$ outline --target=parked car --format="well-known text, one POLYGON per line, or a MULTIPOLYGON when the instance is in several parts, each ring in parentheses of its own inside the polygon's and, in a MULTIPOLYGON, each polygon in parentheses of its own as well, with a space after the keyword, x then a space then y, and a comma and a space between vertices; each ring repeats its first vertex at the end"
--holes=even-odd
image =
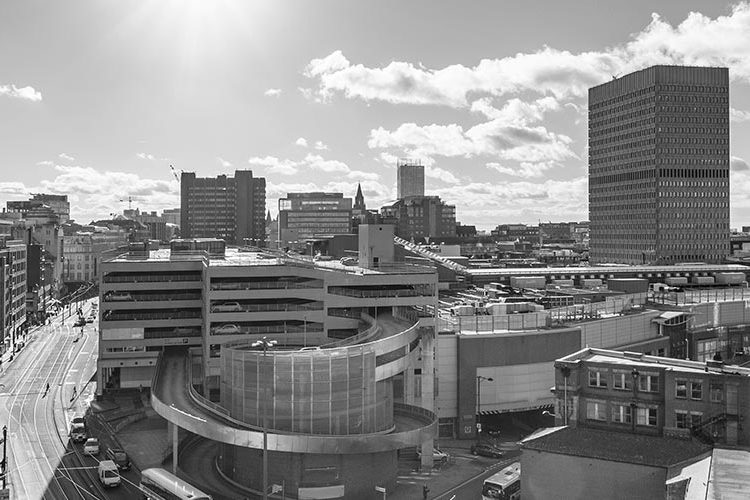
POLYGON ((106 450, 105 456, 106 460, 111 460, 116 464, 118 469, 122 470, 126 470, 130 469, 131 463, 129 458, 126 452, 119 448, 110 448, 106 450))
POLYGON ((98 463, 98 477, 103 486, 108 487, 115 487, 121 485, 121 479, 118 471, 118 467, 113 460, 104 460, 98 463))
POLYGON ((71 421, 71 426, 78 424, 83 425, 85 429, 85 418, 80 415, 76 415, 71 421))
MULTIPOLYGON (((441 450, 435 447, 433 450, 433 462, 443 462, 448 460, 449 455, 441 450)), ((421 447, 417 447, 416 452, 417 450, 417 456, 421 459, 421 447)))
POLYGON ((241 312, 245 309, 237 302, 224 302, 226 303, 217 304, 211 307, 212 312, 241 312))
POLYGON ((237 325, 233 324, 224 324, 212 329, 213 334, 235 334, 240 333, 240 329, 237 325))
POLYGON ((129 292, 114 292, 104 298, 108 301, 132 301, 133 299, 129 292))
POLYGON ((100 447, 98 438, 88 438, 84 445, 83 452, 88 455, 95 456, 99 455, 100 451, 100 447))
POLYGON ((470 450, 473 455, 479 455, 487 457, 496 458, 502 458, 504 454, 499 448, 490 443, 481 443, 472 445, 470 450))

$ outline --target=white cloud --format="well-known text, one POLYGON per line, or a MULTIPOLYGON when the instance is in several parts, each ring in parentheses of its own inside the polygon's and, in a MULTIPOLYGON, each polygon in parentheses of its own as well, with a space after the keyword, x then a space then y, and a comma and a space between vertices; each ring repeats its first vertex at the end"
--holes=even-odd
POLYGON ((548 170, 561 165, 550 162, 533 163, 529 162, 521 162, 518 167, 510 167, 506 165, 502 165, 496 162, 488 162, 486 166, 502 174, 524 178, 540 178, 546 174, 548 170))
POLYGON ((734 108, 730 108, 730 120, 737 123, 739 122, 750 121, 750 111, 739 110, 734 108))
POLYGON ((324 172, 333 173, 343 173, 345 174, 350 172, 350 168, 343 162, 336 160, 327 160, 319 155, 309 154, 304 158, 304 163, 307 167, 320 170, 324 172))
POLYGON ((61 159, 70 162, 75 161, 75 158, 65 153, 61 153, 57 156, 61 159))
POLYGON ((427 177, 439 180, 448 184, 460 184, 461 181, 452 173, 442 168, 431 166, 427 166, 425 169, 425 173, 426 177, 427 177))
POLYGON ((152 161, 156 159, 152 154, 151 154, 140 152, 141 153, 136 153, 136 156, 138 159, 152 161))
POLYGON ((277 88, 268 88, 264 93, 265 96, 272 97, 278 97, 282 94, 282 90, 277 88))
POLYGON ((308 153, 303 159, 298 161, 287 159, 280 159, 274 156, 258 157, 252 157, 247 161, 251 164, 265 167, 266 172, 284 175, 295 175, 304 169, 311 169, 320 171, 325 173, 348 174, 351 169, 344 163, 337 160, 328 160, 317 154, 308 153))
POLYGON ((307 140, 303 137, 299 137, 295 142, 295 145, 302 147, 307 147, 308 145, 308 144, 307 140))
POLYGON ((365 180, 376 181, 380 179, 380 175, 374 172, 368 172, 357 170, 352 170, 347 174, 347 178, 355 180, 365 180))
POLYGON ((53 176, 40 181, 37 185, 29 186, 17 182, 7 183, 0 183, 0 203, 9 200, 27 199, 30 193, 41 192, 56 194, 67 194, 71 204, 71 216, 79 222, 87 223, 92 220, 106 218, 113 212, 119 212, 128 205, 119 201, 130 196, 138 200, 134 205, 143 210, 160 210, 166 207, 178 207, 180 202, 179 197, 179 183, 175 180, 150 179, 131 173, 101 170, 89 167, 64 165, 56 164, 51 171, 53 176))
POLYGON ((25 196, 29 194, 29 190, 25 187, 23 183, 19 182, 0 182, 0 194, 4 195, 4 198, 11 199, 6 196, 11 195, 25 196))
POLYGON ((262 158, 258 157, 252 157, 247 160, 252 165, 257 165, 265 167, 266 172, 284 175, 296 175, 299 171, 299 163, 289 160, 282 160, 273 156, 267 156, 262 158))
POLYGON ((732 171, 737 172, 746 172, 750 171, 750 166, 743 158, 732 156, 730 160, 730 167, 732 171))
POLYGON ((314 147, 314 149, 321 151, 330 149, 329 148, 329 147, 321 141, 316 141, 313 147, 314 147))
POLYGON ((229 161, 219 156, 216 159, 219 164, 224 168, 229 168, 233 166, 233 164, 229 161))
POLYGON ((521 53, 500 59, 483 59, 473 68, 458 64, 432 70, 408 62, 394 61, 382 67, 367 67, 362 64, 352 64, 339 49, 325 57, 311 60, 303 74, 317 82, 316 96, 325 100, 338 92, 348 98, 395 103, 442 105, 465 109, 471 105, 470 97, 503 96, 530 92, 559 99, 585 96, 588 88, 610 80, 611 76, 626 73, 656 64, 675 64, 730 67, 730 78, 750 82, 750 4, 742 1, 734 6, 730 14, 713 18, 692 11, 680 24, 673 26, 655 13, 649 24, 625 43, 601 50, 575 53, 546 46, 532 53, 521 53))
POLYGON ((435 155, 450 157, 459 157, 470 158, 478 155, 495 157, 499 159, 531 162, 560 161, 578 156, 569 148, 572 141, 568 136, 548 131, 544 126, 528 126, 520 124, 506 124, 500 119, 477 125, 465 131, 458 124, 419 126, 413 123, 402 124, 394 131, 388 131, 382 128, 371 130, 368 146, 372 148, 389 148, 402 151, 408 156, 427 159, 435 155))
POLYGON ((0 85, 0 96, 5 96, 35 102, 40 102, 42 99, 42 94, 31 86, 21 87, 20 88, 13 85, 0 85))
POLYGON ((559 181, 549 179, 542 183, 523 181, 477 182, 436 189, 432 190, 446 202, 457 206, 457 220, 474 224, 480 227, 491 228, 503 222, 512 221, 527 223, 536 223, 538 219, 548 220, 553 213, 556 220, 585 220, 587 216, 587 177, 579 177, 574 179, 559 181))

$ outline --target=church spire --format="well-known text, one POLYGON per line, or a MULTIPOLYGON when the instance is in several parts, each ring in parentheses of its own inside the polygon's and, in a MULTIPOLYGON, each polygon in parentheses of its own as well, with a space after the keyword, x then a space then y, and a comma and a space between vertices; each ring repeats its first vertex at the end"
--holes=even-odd
POLYGON ((354 209, 360 210, 364 211, 366 208, 364 199, 360 183, 358 183, 358 186, 354 202, 354 209))

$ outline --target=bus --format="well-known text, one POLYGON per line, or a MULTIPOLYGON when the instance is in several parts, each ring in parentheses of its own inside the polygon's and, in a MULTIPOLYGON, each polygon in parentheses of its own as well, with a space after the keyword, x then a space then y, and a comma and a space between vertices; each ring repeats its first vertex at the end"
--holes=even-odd
POLYGON ((140 488, 147 499, 154 500, 212 500, 212 497, 167 471, 160 468, 150 468, 142 471, 141 477, 140 488))
POLYGON ((516 500, 520 499, 521 480, 521 469, 520 462, 515 462, 485 480, 483 484, 482 495, 482 500, 494 500, 498 499, 507 500, 516 500))

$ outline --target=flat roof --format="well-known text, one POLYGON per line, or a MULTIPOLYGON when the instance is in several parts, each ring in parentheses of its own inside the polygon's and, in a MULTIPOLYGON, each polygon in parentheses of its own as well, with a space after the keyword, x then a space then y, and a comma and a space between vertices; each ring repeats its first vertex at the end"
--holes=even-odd
POLYGON ((184 251, 172 256, 170 248, 161 248, 148 251, 148 257, 135 255, 131 256, 126 252, 113 258, 109 262, 173 262, 208 259, 210 267, 237 266, 297 266, 364 275, 395 274, 401 273, 410 274, 432 274, 436 272, 435 268, 429 266, 406 263, 385 263, 376 269, 370 269, 354 265, 344 265, 338 260, 315 260, 300 255, 266 251, 246 251, 236 247, 226 247, 224 256, 207 256, 205 252, 195 251, 184 251))
POLYGON ((743 499, 748 497, 748 485, 750 485, 750 450, 744 449, 732 449, 714 448, 707 494, 705 498, 709 500, 730 499, 743 499))
POLYGON ((588 347, 557 360, 557 362, 572 362, 585 361, 589 362, 615 364, 631 367, 654 368, 658 367, 673 371, 691 373, 719 373, 746 376, 750 376, 750 369, 734 365, 686 360, 664 357, 652 356, 634 352, 622 351, 615 351, 588 347))
POLYGON ((632 273, 641 273, 690 272, 727 272, 732 271, 745 272, 749 270, 748 266, 737 264, 677 264, 668 266, 601 266, 579 267, 545 267, 523 268, 467 268, 466 270, 470 275, 481 276, 495 275, 502 276, 529 275, 564 274, 603 274, 632 273))
POLYGON ((530 437, 522 441, 522 449, 526 449, 567 455, 666 468, 698 457, 710 451, 712 446, 695 441, 664 437, 585 428, 557 427, 555 430, 530 437))

